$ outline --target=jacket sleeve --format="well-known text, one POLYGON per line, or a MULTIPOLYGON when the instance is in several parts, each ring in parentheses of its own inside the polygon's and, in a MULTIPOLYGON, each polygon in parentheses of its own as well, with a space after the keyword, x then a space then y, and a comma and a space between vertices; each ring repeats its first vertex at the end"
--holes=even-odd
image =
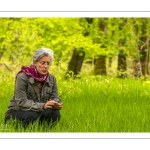
POLYGON ((58 95, 58 89, 56 79, 53 75, 53 86, 51 96, 50 98, 53 100, 58 101, 56 102, 61 102, 62 101, 60 97, 58 95))
POLYGON ((20 73, 20 75, 19 73, 16 79, 15 88, 15 94, 14 92, 15 100, 16 101, 18 108, 19 106, 19 109, 26 111, 30 110, 37 111, 44 111, 44 109, 43 108, 45 103, 34 102, 34 101, 27 98, 27 81, 28 83, 27 79, 28 80, 25 74, 24 73, 20 73))

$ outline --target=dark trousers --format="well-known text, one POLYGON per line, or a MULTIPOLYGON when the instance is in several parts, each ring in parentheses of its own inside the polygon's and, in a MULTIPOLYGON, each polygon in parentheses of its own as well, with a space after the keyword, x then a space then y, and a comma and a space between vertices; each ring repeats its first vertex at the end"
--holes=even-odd
MULTIPOLYGON (((30 123, 32 123, 38 119, 39 119, 39 124, 41 124, 44 120, 49 124, 47 125, 53 126, 57 123, 56 122, 60 120, 60 111, 57 109, 49 109, 51 108, 47 109, 42 112, 29 111, 24 111, 20 110, 16 111, 12 111, 11 116, 9 118, 12 117, 14 119, 21 121, 24 127, 28 127, 26 126, 30 123)), ((8 119, 8 118, 5 118, 6 122, 8 119)))

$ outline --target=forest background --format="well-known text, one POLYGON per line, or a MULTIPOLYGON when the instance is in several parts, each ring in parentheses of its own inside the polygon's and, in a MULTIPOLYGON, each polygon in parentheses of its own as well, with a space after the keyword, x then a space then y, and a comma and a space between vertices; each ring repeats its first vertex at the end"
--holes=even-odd
POLYGON ((138 69, 138 73, 139 76, 143 75, 145 78, 149 73, 149 65, 150 29, 150 18, 0 18, 1 23, 0 26, 0 59, 1 75, 3 72, 3 68, 10 71, 13 70, 13 72, 17 71, 23 64, 27 65, 31 64, 33 52, 40 47, 47 47, 52 49, 55 53, 55 64, 60 67, 58 71, 69 73, 70 72, 76 75, 82 74, 103 75, 107 75, 123 77, 130 76, 135 76, 137 72, 133 72, 138 69))

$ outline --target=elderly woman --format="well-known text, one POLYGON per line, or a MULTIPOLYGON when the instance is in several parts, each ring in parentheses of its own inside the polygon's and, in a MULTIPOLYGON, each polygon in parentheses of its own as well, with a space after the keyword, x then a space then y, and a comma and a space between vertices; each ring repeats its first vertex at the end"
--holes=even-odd
POLYGON ((48 73, 49 66, 50 66, 54 58, 52 50, 45 48, 41 48, 36 51, 35 52, 33 56, 33 63, 29 67, 23 66, 16 76, 14 95, 12 99, 9 104, 7 112, 5 114, 5 122, 11 118, 19 120, 22 122, 24 127, 26 127, 29 123, 33 123, 35 121, 39 118, 39 120, 41 123, 45 120, 49 125, 53 125, 57 123, 56 122, 60 120, 60 110, 62 107, 61 99, 58 96, 58 92, 57 88, 56 79, 53 75, 48 73))

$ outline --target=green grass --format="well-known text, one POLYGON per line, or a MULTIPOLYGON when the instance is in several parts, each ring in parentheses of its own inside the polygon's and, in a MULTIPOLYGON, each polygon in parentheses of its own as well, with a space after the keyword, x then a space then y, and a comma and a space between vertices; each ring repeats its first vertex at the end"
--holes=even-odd
POLYGON ((74 80, 70 78, 69 80, 61 80, 61 77, 57 77, 59 92, 63 101, 63 107, 61 110, 61 119, 55 127, 50 130, 46 123, 39 127, 36 121, 34 125, 30 125, 25 131, 20 124, 16 129, 11 120, 7 125, 3 125, 4 119, 4 114, 7 109, 8 104, 13 94, 14 85, 13 84, 13 77, 9 76, 1 79, 0 84, 0 122, 0 132, 150 132, 150 123, 149 119, 150 113, 150 81, 146 81, 143 79, 138 80, 134 79, 121 79, 109 77, 94 76, 82 77, 79 79, 74 80))

